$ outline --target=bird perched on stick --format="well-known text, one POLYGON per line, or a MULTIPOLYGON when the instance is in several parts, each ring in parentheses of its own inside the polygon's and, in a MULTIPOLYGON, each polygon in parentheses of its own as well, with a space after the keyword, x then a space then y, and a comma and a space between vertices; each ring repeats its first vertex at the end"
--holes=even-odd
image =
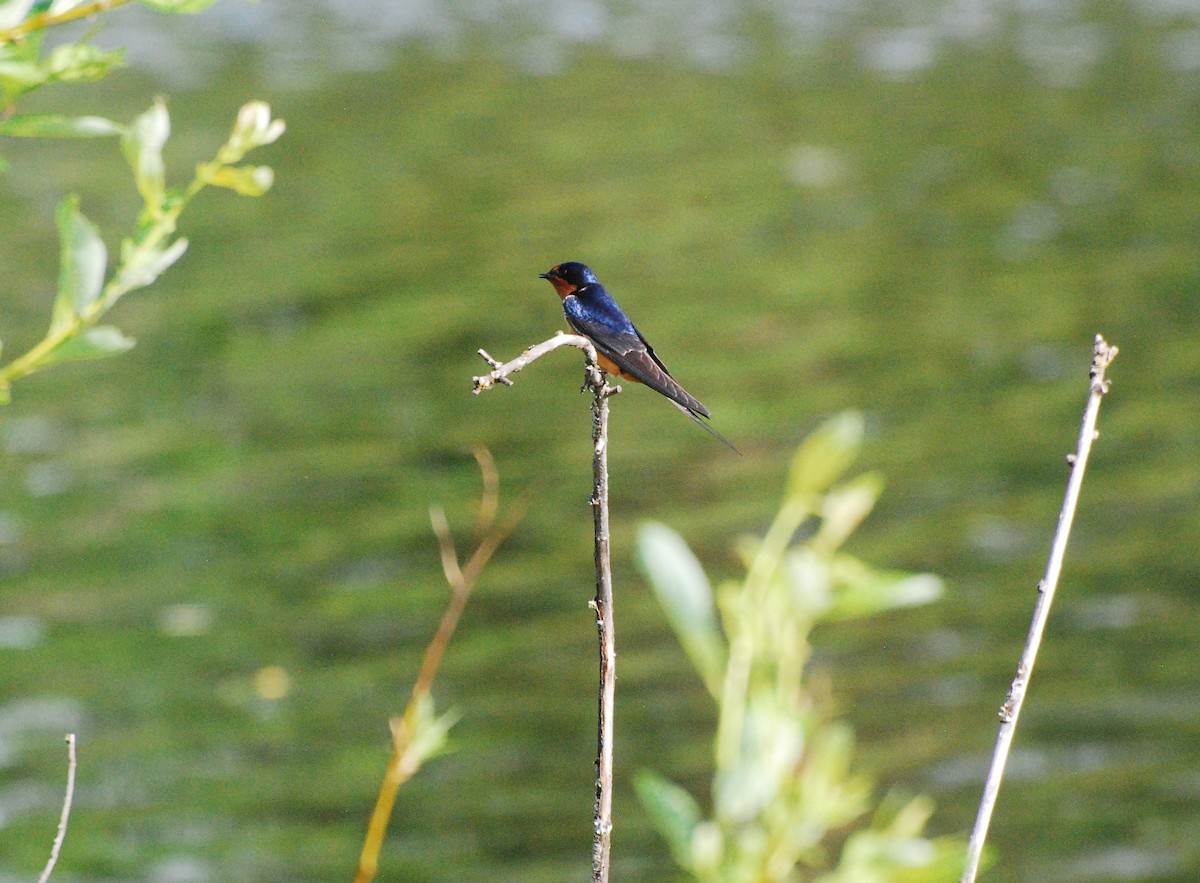
POLYGON ((590 268, 582 263, 572 261, 559 264, 539 276, 550 282, 561 299, 566 319, 572 330, 591 341, 596 349, 600 368, 606 372, 647 386, 663 395, 706 431, 736 453, 740 453, 730 442, 708 425, 709 410, 677 382, 649 344, 618 305, 590 268))

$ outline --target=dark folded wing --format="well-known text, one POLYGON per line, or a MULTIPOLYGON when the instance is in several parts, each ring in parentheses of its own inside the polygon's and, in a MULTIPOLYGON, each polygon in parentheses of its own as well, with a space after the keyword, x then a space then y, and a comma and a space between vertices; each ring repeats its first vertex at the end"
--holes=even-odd
POLYGON ((576 331, 592 340, 599 352, 616 364, 621 371, 667 397, 688 411, 706 417, 710 416, 708 409, 679 385, 635 327, 632 331, 616 330, 600 322, 590 319, 579 311, 569 311, 567 315, 568 321, 576 331))

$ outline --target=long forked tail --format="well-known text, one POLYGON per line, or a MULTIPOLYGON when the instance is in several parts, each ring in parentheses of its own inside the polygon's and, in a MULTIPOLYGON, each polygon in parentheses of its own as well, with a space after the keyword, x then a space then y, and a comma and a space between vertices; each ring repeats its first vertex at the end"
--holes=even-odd
POLYGON ((671 400, 674 405, 708 433, 723 444, 737 455, 742 456, 741 452, 728 440, 709 425, 701 415, 679 403, 671 400))

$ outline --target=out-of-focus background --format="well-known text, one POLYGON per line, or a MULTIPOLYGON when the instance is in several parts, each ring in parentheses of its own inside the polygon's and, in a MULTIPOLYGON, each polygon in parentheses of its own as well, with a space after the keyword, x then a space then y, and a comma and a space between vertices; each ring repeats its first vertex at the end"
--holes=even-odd
MULTIPOLYGON (((873 564, 939 573, 949 589, 940 604, 819 631, 817 664, 859 735, 859 763, 882 783, 934 796, 933 832, 966 835, 1045 559, 1084 402, 1092 336, 1099 330, 1120 348, 1062 585, 993 827, 997 881, 1195 880, 1200 874, 1200 669, 1197 665, 1200 222, 1200 10, 1192 3, 948 2, 308 2, 226 0, 195 18, 125 8, 109 16, 97 44, 129 47, 130 68, 93 87, 45 89, 21 109, 131 118, 166 93, 175 130, 166 155, 178 182, 222 141, 243 101, 263 97, 289 125, 284 139, 254 157, 276 168, 276 187, 261 201, 206 191, 182 221, 192 250, 151 289, 128 297, 111 318, 140 343, 125 357, 58 368, 20 382, 0 424, 0 879, 30 879, 45 860, 62 796, 64 731, 80 733, 79 792, 59 874, 69 880, 348 880, 387 753, 386 718, 400 710, 446 595, 426 510, 444 503, 464 542, 479 481, 469 445, 492 449, 508 495, 535 488, 528 515, 486 573, 446 659, 434 695, 460 712, 453 752, 402 789, 384 859, 384 880, 586 880, 595 718, 588 413, 578 354, 561 351, 485 397, 469 394, 479 346, 506 358, 564 326, 556 296, 536 275, 563 259, 588 261, 744 457, 734 457, 644 388, 614 399, 611 462, 620 655, 615 860, 619 879, 671 880, 674 866, 631 792, 631 773, 644 765, 704 792, 714 711, 631 560, 636 525, 652 517, 683 532, 716 579, 738 575, 735 540, 769 523, 796 442, 833 411, 863 409, 870 432, 862 467, 884 471, 889 488, 852 549, 873 564)), ((113 241, 138 207, 114 142, 7 142, 0 191, 1 330, 9 355, 40 338, 57 274, 54 205, 70 191, 113 241)))

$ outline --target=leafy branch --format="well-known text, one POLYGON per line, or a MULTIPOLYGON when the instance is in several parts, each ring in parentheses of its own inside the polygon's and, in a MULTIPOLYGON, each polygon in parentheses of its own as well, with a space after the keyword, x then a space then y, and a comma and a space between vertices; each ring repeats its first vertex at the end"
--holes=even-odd
MULTIPOLYGON (((109 254, 99 232, 80 211, 78 198, 68 196, 59 204, 56 215, 60 244, 60 269, 50 325, 44 338, 21 356, 0 367, 0 404, 9 402, 13 381, 59 362, 106 356, 127 350, 135 343, 114 327, 97 323, 124 294, 149 285, 185 253, 188 240, 175 237, 178 219, 193 197, 206 186, 224 187, 245 195, 262 196, 272 185, 273 173, 269 167, 241 164, 246 152, 273 142, 284 132, 284 122, 270 119, 270 107, 259 101, 243 106, 230 136, 213 160, 199 164, 191 182, 183 188, 169 188, 166 183, 162 151, 171 131, 166 104, 158 98, 150 109, 126 125, 98 116, 66 116, 53 113, 16 115, 16 102, 39 88, 56 83, 97 82, 124 64, 123 50, 105 50, 90 44, 91 33, 44 52, 47 29, 124 6, 128 0, 0 0, 0 136, 48 138, 119 137, 143 204, 132 233, 122 241, 114 272, 107 278, 109 254)), ((141 4, 161 12, 190 13, 210 6, 216 0, 138 0, 141 4)), ((0 172, 7 167, 0 157, 0 172)))
MULTIPOLYGON (((16 101, 38 88, 54 83, 91 82, 101 79, 124 64, 124 50, 104 50, 90 44, 88 37, 61 45, 46 54, 42 53, 45 34, 52 27, 95 16, 127 4, 128 0, 0 0, 0 117, 12 115, 16 101)), ((195 13, 213 4, 216 0, 137 0, 142 5, 165 13, 195 13)))
MULTIPOLYGON (((0 4, 0 45, 19 42, 48 28, 89 17, 126 5, 131 0, 60 0, 53 2, 46 0, 10 0, 0 4)), ((140 4, 162 12, 181 13, 192 13, 200 11, 213 4, 217 0, 137 0, 140 4)))
POLYGON ((283 120, 271 120, 269 105, 252 101, 241 108, 229 138, 211 161, 200 163, 191 182, 184 189, 167 188, 162 151, 171 131, 166 104, 160 98, 128 126, 98 117, 67 118, 54 115, 18 115, 0 123, 0 135, 21 136, 118 135, 143 203, 133 231, 122 243, 115 272, 105 281, 109 253, 95 226, 80 212, 77 197, 66 197, 58 206, 57 221, 60 243, 60 264, 57 293, 47 335, 23 355, 0 367, 0 403, 8 403, 13 382, 37 370, 60 362, 108 356, 128 350, 135 343, 115 327, 97 322, 126 293, 150 285, 187 250, 187 239, 174 237, 179 216, 195 196, 207 186, 227 187, 243 195, 260 196, 274 183, 271 168, 240 163, 249 150, 275 142, 286 129, 283 120))
POLYGON ((804 442, 794 457, 782 506, 762 540, 746 540, 739 547, 748 572, 742 581, 724 583, 715 594, 701 565, 679 535, 662 525, 645 525, 637 541, 640 560, 672 627, 717 706, 711 817, 706 819, 698 801, 683 788, 649 771, 638 774, 636 790, 681 868, 703 883, 761 883, 808 880, 818 883, 930 883, 953 880, 962 851, 958 843, 927 838, 922 832, 932 809, 928 799, 889 795, 879 802, 867 825, 852 829, 872 808, 869 780, 852 770, 853 732, 846 723, 832 719, 804 673, 812 654, 810 635, 816 625, 933 601, 943 590, 935 576, 877 569, 843 551, 844 543, 873 508, 883 481, 873 473, 842 481, 861 444, 863 419, 851 412, 829 421, 804 442), (829 842, 841 842, 840 856, 832 858, 829 842))

